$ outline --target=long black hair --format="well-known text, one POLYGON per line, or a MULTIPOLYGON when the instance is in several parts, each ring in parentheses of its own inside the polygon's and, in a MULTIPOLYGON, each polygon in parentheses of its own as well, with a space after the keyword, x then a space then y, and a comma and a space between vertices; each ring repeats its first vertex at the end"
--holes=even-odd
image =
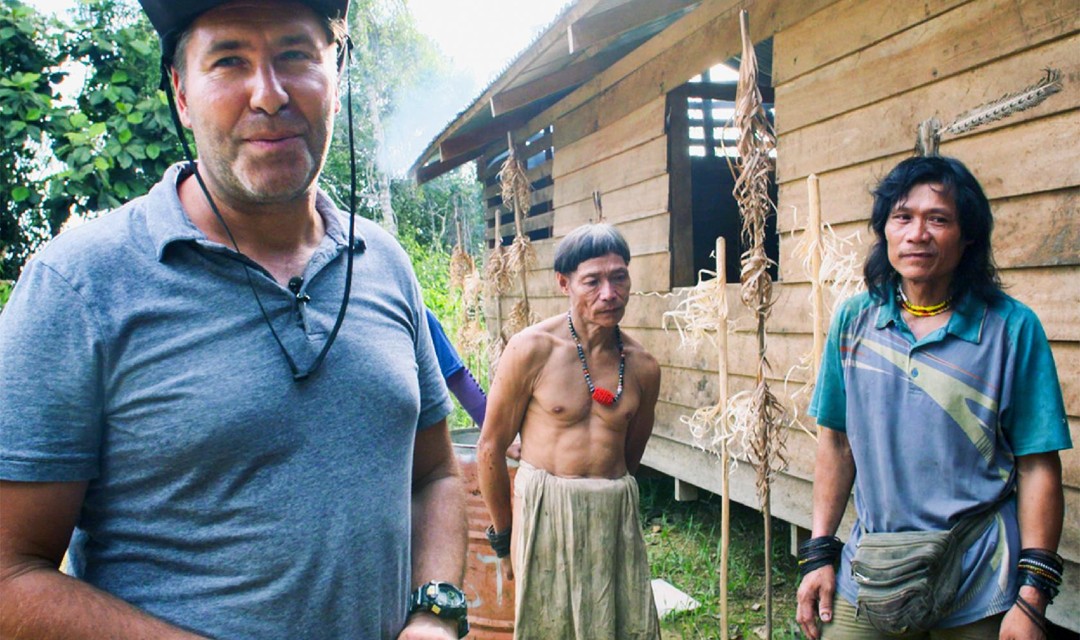
POLYGON ((968 243, 951 281, 951 296, 959 297, 968 291, 986 301, 990 301, 1002 294, 1002 286, 992 255, 991 238, 993 227, 993 218, 989 203, 980 184, 963 163, 953 158, 933 156, 909 158, 901 162, 884 177, 873 191, 874 200, 870 225, 877 239, 865 262, 864 275, 870 294, 881 303, 893 294, 895 284, 899 276, 889 261, 887 243, 884 231, 889 215, 899 202, 904 199, 915 186, 931 183, 941 184, 954 201, 963 240, 968 243))

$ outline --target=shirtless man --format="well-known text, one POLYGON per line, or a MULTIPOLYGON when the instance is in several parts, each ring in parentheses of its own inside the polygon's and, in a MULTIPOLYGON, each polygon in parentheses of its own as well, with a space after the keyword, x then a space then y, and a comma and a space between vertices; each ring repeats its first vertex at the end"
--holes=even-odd
POLYGON ((492 388, 478 450, 480 488, 494 524, 488 533, 508 580, 517 575, 515 639, 651 639, 659 637, 657 614, 650 586, 648 564, 638 514, 638 487, 633 477, 651 433, 661 374, 656 360, 618 327, 630 295, 629 250, 624 237, 610 224, 581 226, 564 238, 557 250, 554 264, 559 288, 569 296, 570 312, 549 318, 515 335, 504 350, 492 388), (513 511, 505 451, 520 432, 522 457, 514 485, 513 511))

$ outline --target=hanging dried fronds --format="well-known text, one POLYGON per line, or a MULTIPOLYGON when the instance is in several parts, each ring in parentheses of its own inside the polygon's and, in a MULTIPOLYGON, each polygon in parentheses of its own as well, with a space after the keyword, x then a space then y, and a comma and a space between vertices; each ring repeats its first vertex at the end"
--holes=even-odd
POLYGON ((768 272, 771 262, 765 252, 766 221, 775 211, 769 195, 771 176, 774 170, 772 154, 776 146, 774 133, 766 115, 757 81, 757 62, 749 31, 747 13, 742 10, 740 19, 743 43, 734 120, 738 133, 738 156, 734 163, 736 177, 734 192, 742 217, 742 238, 748 247, 742 255, 740 298, 757 316, 759 362, 757 380, 758 387, 753 397, 755 401, 752 451, 757 472, 759 500, 767 501, 768 481, 777 469, 771 465, 781 462, 784 431, 776 421, 784 409, 768 389, 765 373, 767 369, 765 323, 772 306, 772 280, 768 272))
POLYGON ((501 191, 503 206, 508 210, 519 212, 526 216, 531 206, 531 196, 532 188, 524 165, 519 158, 516 150, 508 133, 508 143, 509 148, 508 155, 498 175, 501 186, 501 191))
POLYGON ((523 235, 517 235, 505 255, 505 268, 511 278, 515 275, 519 276, 533 267, 536 263, 536 254, 529 238, 523 235))
MULTIPOLYGON (((855 231, 845 236, 839 236, 829 223, 823 223, 817 236, 821 262, 819 280, 830 294, 831 302, 829 308, 831 317, 840 303, 866 289, 862 274, 862 266, 857 249, 862 243, 860 231, 855 231)), ((800 236, 793 253, 799 257, 801 267, 808 278, 814 278, 811 266, 813 247, 813 234, 805 232, 800 236)))
POLYGON ((511 309, 505 323, 505 332, 507 336, 512 336, 531 325, 541 320, 536 314, 531 311, 528 301, 523 299, 516 302, 511 309))
POLYGON ((463 290, 467 278, 476 271, 475 261, 467 251, 465 246, 463 228, 457 205, 455 202, 455 222, 457 241, 451 253, 449 272, 450 285, 453 290, 463 290))
POLYGON ((782 454, 785 431, 783 427, 784 408, 770 390, 766 378, 766 322, 773 303, 771 281, 768 270, 771 263, 765 252, 766 220, 776 210, 768 194, 774 168, 772 156, 776 147, 775 136, 764 109, 757 79, 757 63, 748 24, 748 13, 744 9, 740 14, 742 52, 737 89, 734 122, 738 132, 738 157, 735 162, 735 187, 733 192, 742 216, 742 239, 748 246, 742 257, 740 298, 753 311, 757 320, 758 363, 755 388, 751 396, 749 433, 751 461, 756 468, 758 496, 764 518, 766 616, 765 637, 772 637, 772 598, 770 485, 773 475, 786 464, 782 454))
POLYGON ((489 364, 489 380, 494 380, 499 362, 507 341, 505 336, 500 330, 495 337, 488 342, 487 357, 489 364))
POLYGON ((522 299, 514 305, 504 328, 506 335, 511 336, 534 322, 535 318, 530 309, 528 294, 528 271, 536 262, 535 250, 523 228, 523 219, 527 214, 531 205, 531 185, 523 165, 518 158, 518 153, 508 132, 508 156, 498 176, 502 184, 503 205, 513 210, 515 225, 515 238, 503 257, 503 268, 507 278, 512 279, 515 275, 520 277, 522 299))
POLYGON ((713 271, 700 270, 698 282, 679 303, 675 309, 665 312, 662 317, 662 327, 667 331, 669 321, 674 325, 680 336, 680 347, 693 348, 705 340, 715 343, 715 333, 722 329, 727 331, 727 305, 725 289, 719 286, 720 280, 713 271))
POLYGON ((485 283, 488 290, 493 296, 498 296, 509 291, 513 285, 513 274, 507 266, 508 252, 506 247, 497 245, 488 256, 484 266, 485 283))
POLYGON ((461 245, 457 245, 453 248, 450 259, 449 272, 450 287, 459 291, 464 288, 465 281, 468 276, 476 271, 475 263, 472 257, 462 249, 461 245))
POLYGON ((457 349, 468 357, 479 358, 486 355, 489 339, 485 326, 485 317, 483 305, 483 297, 485 288, 482 276, 475 269, 465 277, 461 290, 462 294, 462 312, 457 335, 457 349))

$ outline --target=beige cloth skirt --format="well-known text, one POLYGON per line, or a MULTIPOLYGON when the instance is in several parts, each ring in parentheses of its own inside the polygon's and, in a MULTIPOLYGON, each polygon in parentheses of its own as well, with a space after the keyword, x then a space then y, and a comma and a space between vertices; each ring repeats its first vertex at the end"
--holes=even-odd
POLYGON ((514 484, 515 506, 513 563, 515 568, 516 592, 515 640, 653 640, 660 637, 657 612, 650 583, 649 567, 638 512, 639 497, 636 480, 629 474, 617 479, 565 478, 555 476, 521 461, 514 484))

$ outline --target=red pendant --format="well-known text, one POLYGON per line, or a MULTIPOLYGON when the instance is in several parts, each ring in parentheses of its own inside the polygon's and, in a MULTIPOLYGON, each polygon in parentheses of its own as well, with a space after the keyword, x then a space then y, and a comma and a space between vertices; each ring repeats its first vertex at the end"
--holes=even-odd
POLYGON ((592 393, 592 398, 597 402, 605 406, 610 406, 614 404, 615 400, 614 394, 608 390, 597 386, 592 393))

